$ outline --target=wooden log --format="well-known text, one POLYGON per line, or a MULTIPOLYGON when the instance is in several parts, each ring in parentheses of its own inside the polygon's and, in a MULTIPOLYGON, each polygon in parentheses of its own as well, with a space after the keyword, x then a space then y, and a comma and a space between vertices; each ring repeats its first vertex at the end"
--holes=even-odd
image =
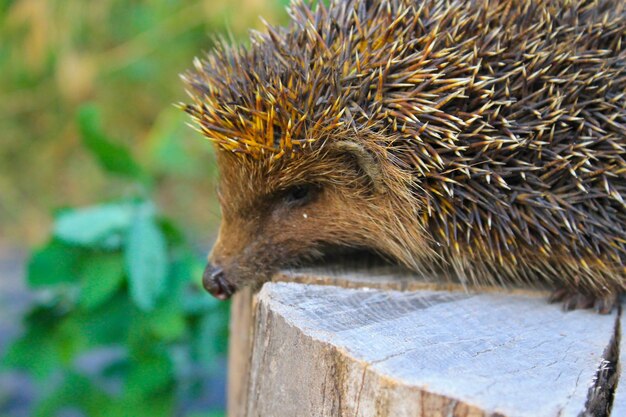
MULTIPOLYGON (((603 316, 588 311, 562 312, 560 306, 547 304, 543 292, 493 293, 472 294, 433 279, 407 280, 392 271, 329 273, 325 271, 298 271, 277 275, 276 281, 297 281, 324 285, 279 282, 266 284, 258 296, 242 294, 235 297, 232 331, 236 337, 231 347, 229 382, 229 413, 230 417, 333 416, 551 416, 578 416, 608 406, 602 401, 613 388, 599 376, 615 348, 616 314, 603 316), (597 384, 605 384, 607 389, 599 389, 597 384), (401 292, 392 288, 410 289, 401 292)), ((621 401, 616 393, 613 409, 618 413, 621 401)))
POLYGON ((231 303, 230 320, 230 334, 228 358, 227 408, 229 417, 235 416, 240 417, 244 415, 245 411, 244 405, 247 401, 247 393, 252 337, 254 309, 253 304, 254 300, 251 288, 244 288, 235 295, 231 303))

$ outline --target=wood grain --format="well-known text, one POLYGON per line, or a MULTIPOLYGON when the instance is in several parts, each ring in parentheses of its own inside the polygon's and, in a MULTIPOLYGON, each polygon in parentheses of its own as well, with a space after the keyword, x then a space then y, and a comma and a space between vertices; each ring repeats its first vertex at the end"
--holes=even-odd
MULTIPOLYGON (((273 283, 266 284, 258 295, 238 294, 233 304, 232 330, 235 334, 230 352, 229 413, 230 417, 354 416, 529 417, 564 417, 584 415, 589 399, 597 381, 598 369, 605 365, 604 357, 614 339, 617 313, 603 317, 590 311, 563 312, 559 305, 547 304, 544 291, 515 290, 474 293, 435 280, 416 280, 391 270, 375 269, 368 271, 292 271, 278 275, 273 283)), ((623 383, 616 393, 612 416, 626 416, 623 410, 626 388, 623 383)))

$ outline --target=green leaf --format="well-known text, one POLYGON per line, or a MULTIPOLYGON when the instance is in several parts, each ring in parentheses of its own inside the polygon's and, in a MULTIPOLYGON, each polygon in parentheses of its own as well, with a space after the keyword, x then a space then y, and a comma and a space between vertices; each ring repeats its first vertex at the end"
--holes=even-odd
POLYGON ((63 366, 69 366, 77 356, 87 348, 88 344, 87 334, 81 331, 82 327, 80 324, 73 320, 65 319, 58 325, 56 330, 53 335, 55 347, 59 358, 63 366))
POLYGON ((169 357, 164 353, 154 353, 146 357, 143 357, 141 361, 134 363, 128 375, 126 389, 127 394, 132 397, 143 397, 166 388, 172 384, 174 379, 174 374, 173 365, 169 357))
POLYGON ((24 320, 26 332, 9 346, 2 360, 2 367, 24 370, 37 379, 42 380, 49 376, 52 372, 62 366, 62 360, 59 354, 58 343, 56 336, 57 331, 66 316, 60 303, 52 301, 50 305, 39 305, 30 310, 24 320))
POLYGON ((187 415, 187 417, 226 417, 226 415, 225 411, 210 411, 206 412, 195 412, 191 414, 187 415))
POLYGON ((122 291, 117 291, 113 296, 96 308, 89 310, 74 310, 69 319, 77 325, 81 334, 85 335, 88 347, 95 347, 126 343, 130 332, 130 328, 139 315, 139 312, 126 293, 122 291))
POLYGON ((84 411, 86 416, 95 417, 104 417, 108 415, 104 411, 111 406, 112 400, 109 396, 101 391, 89 378, 71 371, 57 388, 35 407, 33 414, 34 417, 47 417, 59 415, 59 411, 71 407, 78 407, 84 411))
POLYGON ((171 302, 166 306, 162 307, 152 312, 148 318, 148 325, 151 331, 158 339, 166 341, 175 341, 184 335, 186 328, 186 322, 181 308, 171 302))
POLYGON ((169 417, 177 415, 174 410, 175 401, 173 389, 167 391, 157 392, 152 395, 143 397, 141 396, 130 396, 126 395, 115 402, 112 406, 107 408, 105 413, 101 416, 110 417, 169 417))
POLYGON ((121 254, 102 254, 89 258, 82 268, 81 274, 83 283, 79 297, 79 304, 83 307, 89 310, 99 307, 104 302, 110 299, 120 286, 123 281, 124 267, 124 263, 121 254))
POLYGON ((129 203, 119 203, 115 204, 106 204, 73 210, 65 211, 58 216, 55 222, 53 233, 56 237, 68 243, 85 246, 100 246, 109 248, 113 248, 120 245, 119 234, 129 228, 132 222, 133 210, 133 206, 129 203))
POLYGON ((129 150, 124 146, 110 140, 102 130, 100 122, 99 111, 94 105, 85 105, 79 109, 78 116, 78 120, 79 130, 84 144, 91 152, 105 170, 110 173, 132 178, 137 179, 141 179, 144 175, 141 168, 133 158, 129 150))
POLYGON ((9 346, 2 360, 2 367, 7 368, 24 370, 37 379, 42 380, 52 373, 56 368, 60 366, 60 359, 53 341, 48 335, 38 330, 30 330, 26 334, 9 346))
POLYGON ((80 252, 76 249, 55 240, 53 240, 42 248, 34 252, 28 264, 28 271, 27 280, 29 285, 33 287, 48 286, 76 281, 77 275, 76 267, 80 252))
POLYGON ((160 217, 157 221, 159 227, 166 238, 167 241, 170 246, 178 246, 186 248, 187 242, 186 237, 182 231, 171 219, 160 217))
POLYGON ((155 222, 153 212, 144 207, 138 207, 132 224, 128 233, 125 251, 125 262, 129 280, 131 296, 136 305, 145 310, 151 310, 155 305, 157 300, 166 288, 167 268, 167 254, 165 238, 155 222))

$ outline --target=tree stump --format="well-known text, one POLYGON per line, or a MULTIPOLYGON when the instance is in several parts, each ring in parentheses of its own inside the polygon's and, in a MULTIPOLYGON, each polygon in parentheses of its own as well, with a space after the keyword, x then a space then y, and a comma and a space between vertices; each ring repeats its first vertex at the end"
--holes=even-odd
POLYGON ((469 417, 496 416, 503 417, 530 416, 537 417, 626 416, 626 383, 617 385, 620 325, 619 311, 607 316, 588 311, 562 312, 560 304, 547 304, 545 291, 508 291, 498 290, 471 292, 457 285, 426 278, 416 279, 391 267, 344 271, 306 270, 280 273, 257 294, 245 290, 235 296, 232 306, 228 409, 230 417, 296 417, 318 416, 395 417, 414 416, 469 417))

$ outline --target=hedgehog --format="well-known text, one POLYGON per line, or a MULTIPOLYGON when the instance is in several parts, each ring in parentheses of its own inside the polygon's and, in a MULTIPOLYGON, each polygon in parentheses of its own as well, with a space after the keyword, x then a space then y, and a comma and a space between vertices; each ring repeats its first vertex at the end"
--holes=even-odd
POLYGON ((622 0, 334 0, 309 4, 297 0, 289 7, 290 23, 282 28, 266 24, 262 32, 252 32, 248 47, 217 39, 215 48, 182 76, 191 101, 180 106, 193 118, 192 125, 215 145, 220 176, 218 194, 222 211, 221 227, 202 280, 207 291, 224 300, 241 287, 266 281, 276 270, 344 248, 367 249, 421 274, 434 274, 472 286, 539 286, 552 288, 551 301, 562 301, 565 309, 592 308, 608 313, 626 286, 626 3, 622 0))

